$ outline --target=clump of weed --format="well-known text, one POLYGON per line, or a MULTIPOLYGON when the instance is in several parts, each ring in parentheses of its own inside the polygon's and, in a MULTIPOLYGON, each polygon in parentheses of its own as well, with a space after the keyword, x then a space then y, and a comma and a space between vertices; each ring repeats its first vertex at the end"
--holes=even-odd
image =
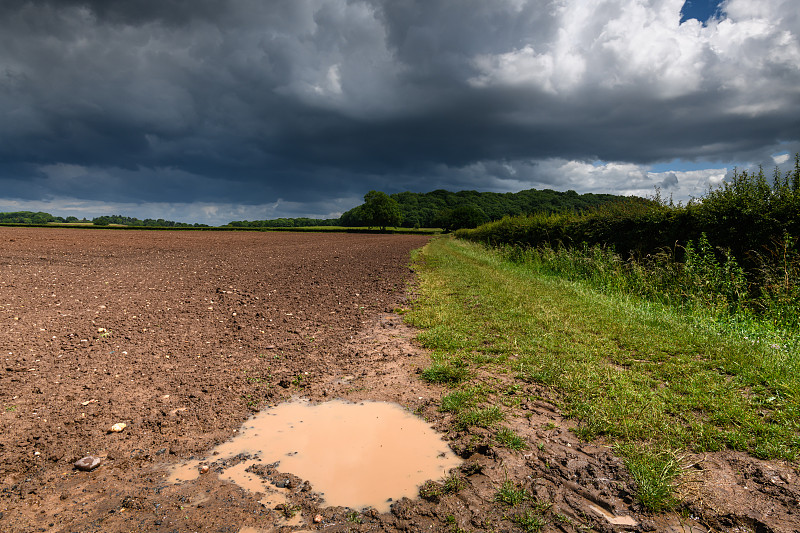
POLYGON ((428 501, 437 503, 444 494, 454 494, 460 491, 466 487, 466 481, 456 473, 451 474, 441 483, 433 481, 427 481, 420 487, 419 492, 420 497, 428 501))
POLYGON ((466 487, 466 482, 463 478, 456 474, 451 474, 444 481, 442 489, 444 493, 449 494, 454 494, 460 491, 466 487))
POLYGON ((510 506, 514 506, 532 499, 532 494, 526 489, 515 484, 511 480, 506 479, 498 490, 495 496, 495 501, 501 502, 510 506))
POLYGON ((495 501, 513 507, 525 504, 525 508, 524 512, 519 512, 510 517, 510 520, 522 528, 525 532, 534 532, 538 531, 548 523, 542 516, 552 507, 551 503, 538 500, 526 489, 506 479, 498 490, 495 496, 495 501))
POLYGON ((478 402, 482 400, 484 396, 478 387, 473 387, 455 391, 443 397, 440 410, 446 412, 457 414, 471 408, 475 407, 478 402))
POLYGON ((469 377, 469 372, 465 363, 459 359, 454 359, 449 361, 434 361, 431 366, 425 369, 421 373, 421 378, 430 383, 437 383, 453 385, 457 384, 465 380, 469 377))
POLYGON ((301 510, 300 506, 294 506, 287 504, 280 504, 275 508, 281 512, 285 518, 290 519, 297 515, 295 514, 301 510))
POLYGON ((676 481, 682 471, 680 463, 674 452, 634 449, 630 446, 624 446, 619 448, 625 459, 625 464, 636 483, 636 496, 643 506, 652 512, 658 512, 674 508, 677 502, 674 493, 676 481))
POLYGON ((493 426, 504 418, 502 411, 495 405, 490 407, 475 409, 470 409, 459 413, 456 419, 456 426, 461 429, 466 429, 474 426, 488 428, 493 426))
POLYGON ((523 531, 532 533, 540 531, 548 522, 539 514, 531 510, 527 510, 523 513, 514 515, 511 519, 511 521, 517 524, 523 531))
POLYGON ((422 485, 419 490, 419 494, 422 499, 436 503, 438 502, 442 494, 444 493, 442 484, 429 480, 422 485))
POLYGON ((504 427, 499 429, 495 435, 496 442, 501 445, 513 450, 520 450, 527 449, 528 446, 524 439, 518 435, 511 429, 504 427))

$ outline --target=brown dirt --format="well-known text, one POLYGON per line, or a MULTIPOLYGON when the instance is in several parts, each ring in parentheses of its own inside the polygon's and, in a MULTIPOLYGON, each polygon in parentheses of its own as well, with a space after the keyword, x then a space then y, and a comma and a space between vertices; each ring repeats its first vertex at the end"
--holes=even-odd
MULTIPOLYGON (((634 501, 634 485, 620 460, 601 444, 579 442, 546 390, 528 384, 515 389, 507 376, 495 376, 509 426, 530 443, 528 450, 512 451, 496 444, 490 431, 457 432, 438 408, 443 389, 420 381, 416 373, 431 360, 395 311, 406 304, 410 281, 409 251, 425 244, 426 237, 387 235, 113 231, 62 229, 0 228, 0 472, 0 531, 177 531, 259 532, 264 531, 523 531, 512 519, 533 507, 532 501, 511 507, 494 500, 499 486, 508 479, 550 504, 542 531, 723 531, 800 532, 800 488, 795 467, 784 463, 758 461, 735 451, 688 458, 681 512, 651 517, 634 501), (191 483, 175 485, 167 482, 169 467, 199 456, 230 437, 255 410, 292 398, 394 401, 421 415, 442 432, 466 463, 456 474, 462 481, 460 490, 449 492, 440 484, 428 483, 424 499, 396 501, 390 513, 324 507, 301 480, 294 480, 288 501, 301 512, 290 522, 281 510, 260 504, 257 496, 210 473, 191 483), (87 454, 103 457, 103 465, 90 472, 77 471, 72 463, 87 454), (636 525, 615 525, 611 521, 628 516, 636 525), (128 425, 119 434, 108 430, 118 421, 128 425)), ((266 469, 256 473, 270 480, 278 473, 266 469)))

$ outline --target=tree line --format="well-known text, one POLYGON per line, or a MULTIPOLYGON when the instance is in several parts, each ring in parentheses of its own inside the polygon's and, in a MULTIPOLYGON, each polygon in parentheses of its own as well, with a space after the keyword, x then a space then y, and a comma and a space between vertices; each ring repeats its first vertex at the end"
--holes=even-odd
POLYGON ((194 227, 210 227, 205 224, 196 223, 192 224, 161 219, 146 219, 142 220, 137 218, 118 215, 110 215, 95 217, 91 220, 84 217, 80 219, 74 216, 62 217, 43 212, 19 211, 15 212, 0 212, 0 224, 22 224, 41 225, 55 223, 61 223, 65 224, 74 223, 90 224, 98 226, 120 225, 125 226, 148 227, 179 227, 183 228, 194 227))
MULTIPOLYGON (((538 213, 582 212, 624 197, 608 194, 579 194, 572 190, 561 192, 547 189, 543 190, 530 189, 514 193, 479 192, 473 190, 453 192, 440 189, 427 193, 404 192, 387 195, 378 191, 372 191, 365 196, 365 203, 342 214, 340 224, 346 226, 384 226, 380 222, 390 217, 393 226, 410 227, 438 227, 449 231, 461 228, 474 228, 484 223, 510 216, 538 213)), ((636 199, 635 202, 648 202, 643 199, 636 199)))
MULTIPOLYGON (((242 228, 297 228, 319 226, 374 227, 384 229, 388 227, 421 228, 441 228, 447 231, 474 227, 509 216, 537 213, 555 213, 582 212, 619 200, 624 197, 608 194, 579 194, 572 190, 564 192, 531 189, 515 193, 501 193, 470 191, 453 192, 441 189, 426 193, 401 192, 389 195, 380 191, 369 191, 364 198, 364 203, 342 214, 340 218, 320 219, 303 217, 229 222, 225 227, 242 228)), ((191 224, 161 219, 141 219, 117 215, 100 216, 89 220, 72 216, 64 218, 41 212, 20 211, 12 213, 0 213, 0 223, 37 224, 60 223, 90 223, 97 226, 111 225, 153 227, 209 227, 204 224, 191 224)), ((645 199, 637 198, 629 201, 648 203, 645 199)))
POLYGON ((263 220, 248 221, 246 220, 229 222, 226 226, 232 227, 269 228, 294 228, 321 226, 339 226, 339 219, 318 219, 303 217, 297 218, 282 218, 263 220))

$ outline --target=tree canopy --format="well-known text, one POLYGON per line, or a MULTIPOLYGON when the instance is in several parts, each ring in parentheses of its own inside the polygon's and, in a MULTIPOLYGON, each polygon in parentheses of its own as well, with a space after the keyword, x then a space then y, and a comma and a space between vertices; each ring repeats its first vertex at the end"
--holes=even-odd
POLYGON ((363 206, 363 211, 365 219, 369 226, 377 226, 384 230, 389 226, 399 226, 402 220, 402 216, 400 206, 397 201, 383 192, 372 190, 364 196, 365 202, 363 206))
MULTIPOLYGON (((621 196, 606 194, 578 194, 574 191, 563 192, 531 189, 515 193, 501 193, 468 191, 452 192, 441 189, 426 193, 401 192, 387 196, 398 204, 401 217, 400 224, 405 227, 439 227, 449 230, 475 227, 485 222, 501 219, 505 216, 511 216, 540 213, 582 212, 610 202, 621 200, 621 196)), ((367 206, 365 196, 365 203, 346 212, 339 218, 342 226, 368 226, 381 225, 375 223, 367 206)), ((638 198, 634 201, 648 202, 643 199, 638 198)))

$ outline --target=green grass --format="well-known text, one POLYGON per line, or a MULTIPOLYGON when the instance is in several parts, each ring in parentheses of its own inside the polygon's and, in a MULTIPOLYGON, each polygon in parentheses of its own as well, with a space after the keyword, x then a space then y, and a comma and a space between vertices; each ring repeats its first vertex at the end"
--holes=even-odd
POLYGON ((485 395, 480 388, 474 387, 457 390, 443 397, 441 401, 441 411, 457 414, 472 408, 485 399, 485 395))
POLYGON ((462 360, 455 358, 449 360, 445 360, 434 358, 433 362, 430 367, 423 370, 421 374, 422 378, 431 383, 441 383, 454 385, 468 378, 469 372, 465 364, 462 360))
POLYGON ((517 508, 518 512, 508 517, 511 521, 519 526, 523 531, 532 532, 538 531, 548 523, 542 516, 552 507, 551 503, 538 500, 526 489, 506 479, 498 489, 495 495, 495 501, 504 504, 508 506, 517 508), (523 504, 525 507, 524 511, 518 511, 523 504))
POLYGON ((499 429, 495 435, 495 441, 499 444, 513 450, 523 450, 528 448, 527 444, 523 438, 516 434, 513 430, 504 427, 499 429))
POLYGON ((444 480, 442 489, 445 494, 453 494, 457 493, 466 487, 466 482, 463 478, 456 474, 451 474, 444 480))
POLYGON ((539 514, 531 510, 527 510, 523 513, 515 515, 510 519, 515 523, 525 532, 529 532, 531 533, 540 531, 548 522, 539 514))
POLYGON ((644 506, 650 510, 656 512, 672 508, 676 502, 674 495, 675 481, 681 474, 681 466, 676 456, 671 452, 649 453, 634 447, 627 451, 625 464, 637 484, 637 497, 644 506))
POLYGON ((553 389, 564 412, 578 422, 578 434, 587 440, 602 436, 614 443, 637 482, 640 500, 651 510, 669 506, 672 488, 679 470, 658 462, 683 450, 699 452, 728 448, 745 451, 759 458, 797 461, 800 450, 800 358, 796 350, 757 343, 733 331, 721 331, 663 305, 630 296, 598 293, 585 284, 535 272, 477 244, 446 238, 435 239, 416 256, 415 266, 419 275, 418 300, 405 319, 423 330, 418 339, 436 353, 431 376, 456 388, 442 399, 442 410, 454 413, 453 423, 459 428, 492 427, 505 416, 492 397, 493 379, 500 375, 513 377, 516 383, 546 384, 553 389), (450 377, 458 369, 457 380, 450 377))
POLYGON ((510 480, 506 479, 498 490, 495 496, 495 501, 511 506, 517 505, 525 501, 531 500, 533 497, 531 493, 526 489, 515 484, 510 480))
POLYGON ((504 419, 504 413, 496 406, 481 408, 473 408, 460 412, 455 419, 455 423, 458 428, 465 429, 472 427, 490 428, 500 421, 504 419))

